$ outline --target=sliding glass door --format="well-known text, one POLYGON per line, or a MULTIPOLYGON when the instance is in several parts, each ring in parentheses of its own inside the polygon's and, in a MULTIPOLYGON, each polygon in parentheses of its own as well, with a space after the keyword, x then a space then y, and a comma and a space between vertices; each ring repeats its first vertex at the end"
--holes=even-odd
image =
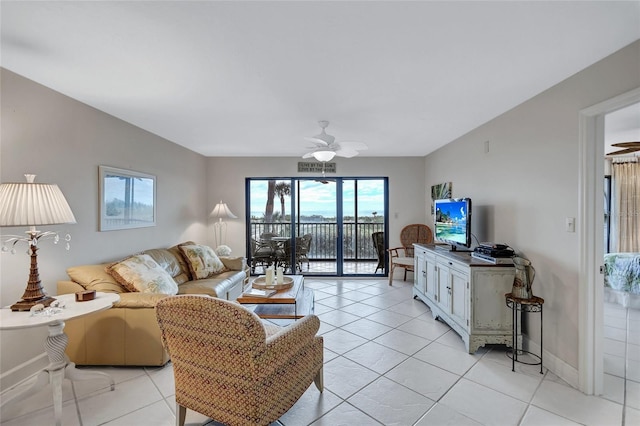
POLYGON ((381 242, 386 248, 387 213, 387 178, 247 178, 247 254, 254 274, 261 274, 266 266, 272 265, 285 267, 286 273, 329 276, 362 275, 386 275, 386 262, 383 248, 381 260, 373 238, 374 233, 381 234, 381 242))
POLYGON ((387 216, 387 180, 379 178, 360 178, 356 179, 344 178, 342 184, 342 208, 343 250, 343 275, 385 275, 387 266, 386 254, 387 216), (379 234, 381 244, 376 246, 375 234, 379 234))

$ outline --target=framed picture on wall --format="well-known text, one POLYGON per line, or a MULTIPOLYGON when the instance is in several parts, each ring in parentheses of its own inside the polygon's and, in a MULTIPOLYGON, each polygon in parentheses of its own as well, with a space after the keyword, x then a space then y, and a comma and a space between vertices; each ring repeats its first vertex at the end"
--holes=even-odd
POLYGON ((431 199, 432 197, 431 208, 432 214, 435 214, 434 207, 434 200, 445 199, 452 198, 452 182, 447 182, 431 186, 431 199))
POLYGON ((104 166, 99 166, 100 220, 100 231, 105 231, 156 226, 156 177, 150 174, 104 166))

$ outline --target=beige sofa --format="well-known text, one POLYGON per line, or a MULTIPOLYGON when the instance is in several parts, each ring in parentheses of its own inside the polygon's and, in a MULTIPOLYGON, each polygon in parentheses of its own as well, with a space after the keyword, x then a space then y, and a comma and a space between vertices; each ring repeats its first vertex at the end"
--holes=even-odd
MULTIPOLYGON (((71 280, 58 281, 57 286, 58 294, 74 293, 84 290, 91 290, 120 293, 120 300, 110 309, 66 322, 65 331, 69 338, 67 354, 72 361, 79 365, 152 366, 162 366, 168 361, 169 357, 162 344, 160 330, 156 320, 155 309, 156 302, 170 295, 132 292, 116 281, 105 269, 108 264, 97 264, 71 267, 66 270, 71 280)), ((142 252, 148 255, 171 275, 178 286, 178 294, 204 294, 223 299, 234 300, 241 294, 244 284, 248 281, 249 273, 245 258, 220 257, 226 270, 209 278, 193 280, 187 261, 178 245, 167 249, 153 249, 142 252)))

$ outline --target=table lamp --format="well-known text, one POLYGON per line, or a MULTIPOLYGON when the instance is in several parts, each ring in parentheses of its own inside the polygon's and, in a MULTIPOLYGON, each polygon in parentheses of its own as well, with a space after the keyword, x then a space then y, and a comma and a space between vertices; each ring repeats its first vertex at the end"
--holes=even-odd
POLYGON ((225 244, 226 238, 227 224, 223 222, 223 218, 227 218, 234 219, 238 217, 232 213, 226 203, 221 200, 214 208, 210 215, 211 217, 218 218, 218 221, 214 223, 214 236, 216 244, 216 247, 225 244))
MULTIPOLYGON (((29 278, 27 286, 21 300, 10 307, 12 311, 27 311, 37 304, 48 306, 56 299, 46 295, 41 284, 38 270, 37 259, 38 244, 40 240, 50 238, 54 240, 54 244, 58 243, 59 237, 57 232, 49 231, 44 232, 37 230, 35 226, 76 223, 75 218, 64 196, 58 186, 54 184, 40 184, 34 183, 35 175, 25 174, 27 182, 21 183, 6 183, 0 184, 0 227, 7 227, 28 226, 29 230, 25 232, 27 236, 13 235, 6 235, 2 247, 3 253, 10 250, 13 255, 16 251, 14 246, 20 242, 27 242, 29 248, 28 253, 31 257, 29 278), (12 246, 11 251, 8 246, 12 246)), ((66 249, 69 249, 70 235, 65 238, 67 242, 66 249)))

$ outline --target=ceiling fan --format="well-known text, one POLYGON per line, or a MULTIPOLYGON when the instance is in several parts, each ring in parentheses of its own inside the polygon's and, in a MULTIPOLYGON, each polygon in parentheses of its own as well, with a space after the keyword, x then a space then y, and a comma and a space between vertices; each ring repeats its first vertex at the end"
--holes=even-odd
POLYGON ((632 142, 624 142, 612 144, 613 147, 624 148, 620 150, 606 154, 608 155, 620 155, 629 154, 640 150, 640 141, 636 141, 632 142))
POLYGON ((349 141, 336 142, 335 137, 326 133, 325 130, 329 123, 328 121, 319 121, 318 123, 322 129, 320 134, 312 137, 305 137, 306 140, 313 143, 314 147, 308 147, 313 150, 305 154, 302 158, 313 158, 324 163, 331 160, 336 156, 340 157, 351 158, 357 155, 359 150, 364 150, 369 149, 365 143, 349 141))

